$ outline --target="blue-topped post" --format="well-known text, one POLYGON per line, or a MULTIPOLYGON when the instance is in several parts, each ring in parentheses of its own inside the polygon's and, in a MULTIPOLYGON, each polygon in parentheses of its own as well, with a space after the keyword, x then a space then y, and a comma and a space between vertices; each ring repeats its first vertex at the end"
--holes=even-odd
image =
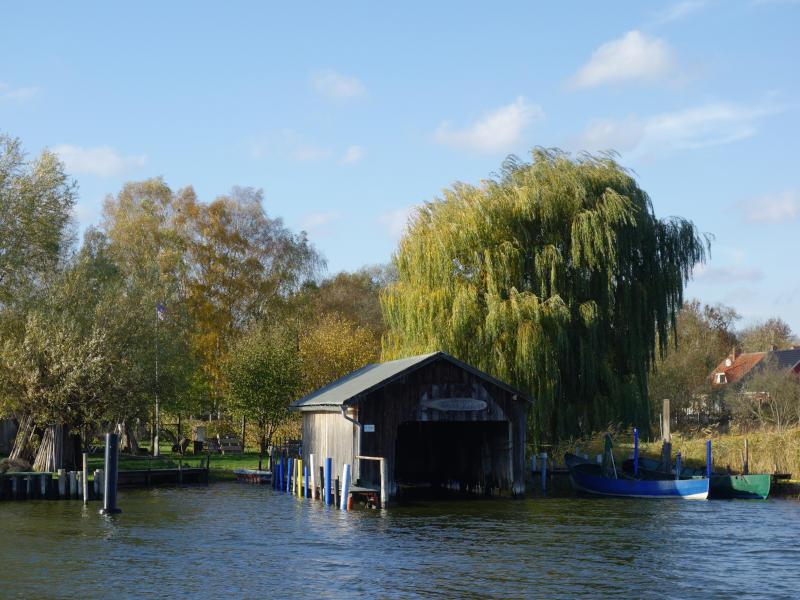
POLYGON ((681 453, 682 452, 678 451, 676 457, 676 473, 675 480, 680 479, 681 467, 681 453))
POLYGON ((706 474, 707 478, 711 479, 712 467, 711 440, 707 440, 706 447, 706 474))
POLYGON ((304 488, 304 496, 307 500, 309 497, 309 470, 307 466, 303 466, 304 488))
POLYGON ((634 431, 634 476, 638 475, 638 452, 639 454, 638 447, 638 429, 634 427, 633 433, 634 431))
POLYGON ((326 458, 325 466, 324 499, 326 505, 331 505, 331 480, 332 462, 332 458, 326 458))
POLYGON ((113 433, 107 433, 105 441, 105 455, 104 466, 105 470, 104 495, 104 505, 100 512, 102 514, 114 514, 122 512, 116 506, 117 485, 118 477, 118 435, 113 433))
POLYGON ((280 457, 279 462, 278 474, 277 481, 277 489, 279 490, 283 489, 284 473, 284 467, 285 469, 284 461, 284 457, 280 457))
POLYGON ((285 489, 287 493, 291 491, 291 481, 292 475, 293 459, 288 457, 287 462, 287 473, 285 489))

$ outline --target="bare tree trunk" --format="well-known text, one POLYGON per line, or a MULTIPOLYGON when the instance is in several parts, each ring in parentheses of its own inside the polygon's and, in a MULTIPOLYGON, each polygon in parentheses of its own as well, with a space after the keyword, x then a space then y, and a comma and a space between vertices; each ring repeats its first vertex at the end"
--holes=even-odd
POLYGON ((23 415, 19 422, 19 426, 9 458, 12 460, 21 460, 29 463, 33 461, 34 457, 34 453, 31 447, 30 440, 36 429, 35 423, 30 415, 23 415))
POLYGON ((122 442, 120 446, 120 451, 137 455, 139 450, 138 443, 134 431, 127 421, 124 421, 117 426, 120 428, 122 442))
POLYGON ((64 427, 60 424, 46 428, 40 447, 33 465, 34 471, 49 472, 53 472, 64 467, 64 427))

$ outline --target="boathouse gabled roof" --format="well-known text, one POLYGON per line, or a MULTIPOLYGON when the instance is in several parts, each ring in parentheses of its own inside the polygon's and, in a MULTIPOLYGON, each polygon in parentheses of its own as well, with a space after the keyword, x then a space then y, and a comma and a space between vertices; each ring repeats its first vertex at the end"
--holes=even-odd
POLYGON ((433 353, 404 358, 386 362, 369 364, 292 403, 289 408, 300 412, 338 411, 360 397, 370 393, 418 369, 438 360, 445 360, 517 396, 521 400, 532 402, 528 395, 489 375, 456 359, 445 352, 439 351, 433 353))

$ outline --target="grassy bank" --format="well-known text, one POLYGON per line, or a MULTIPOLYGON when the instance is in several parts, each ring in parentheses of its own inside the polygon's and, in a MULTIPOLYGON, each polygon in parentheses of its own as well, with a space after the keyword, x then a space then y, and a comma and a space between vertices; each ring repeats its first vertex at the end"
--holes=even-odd
MULTIPOLYGON (((673 460, 676 453, 680 450, 684 464, 699 468, 706 464, 706 440, 712 440, 712 459, 715 470, 724 470, 728 467, 734 472, 742 472, 745 438, 748 442, 749 468, 750 473, 790 473, 793 479, 800 479, 800 428, 781 431, 761 431, 744 434, 734 433, 723 434, 715 433, 709 435, 675 432, 672 437, 673 460)), ((574 452, 577 445, 581 454, 596 455, 603 452, 603 432, 588 439, 564 441, 547 452, 555 456, 557 463, 562 464, 564 451, 574 452)), ((615 457, 620 460, 633 454, 633 434, 630 430, 613 433, 615 457)), ((653 458, 660 458, 661 441, 648 442, 640 440, 640 454, 653 458)))
MULTIPOLYGON (((203 454, 196 455, 188 454, 182 456, 171 451, 171 444, 160 444, 160 458, 122 454, 119 458, 119 470, 150 469, 160 469, 177 468, 179 460, 183 467, 199 467, 202 461, 207 460, 207 455, 203 454)), ((244 454, 224 455, 211 455, 209 480, 218 480, 235 479, 234 469, 258 469, 258 453, 252 449, 247 449, 244 454)), ((103 468, 104 460, 104 452, 90 453, 88 468, 90 472, 103 468)), ((261 466, 267 468, 267 461, 265 456, 261 466)))

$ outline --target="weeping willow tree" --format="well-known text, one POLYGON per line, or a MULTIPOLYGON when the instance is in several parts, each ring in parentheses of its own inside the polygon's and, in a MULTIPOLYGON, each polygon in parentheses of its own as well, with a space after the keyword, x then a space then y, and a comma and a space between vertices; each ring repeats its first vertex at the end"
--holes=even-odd
POLYGON ((683 288, 695 264, 705 260, 708 243, 691 222, 680 218, 656 219, 649 197, 612 155, 571 157, 561 151, 536 148, 529 163, 510 156, 497 176, 476 186, 459 183, 416 210, 394 256, 400 278, 380 298, 389 330, 382 343, 385 360, 441 350, 529 393, 536 401, 529 418, 529 432, 533 440, 555 439, 595 431, 612 421, 650 429, 647 375, 657 352, 666 344, 668 327, 673 326, 682 302, 683 288))

